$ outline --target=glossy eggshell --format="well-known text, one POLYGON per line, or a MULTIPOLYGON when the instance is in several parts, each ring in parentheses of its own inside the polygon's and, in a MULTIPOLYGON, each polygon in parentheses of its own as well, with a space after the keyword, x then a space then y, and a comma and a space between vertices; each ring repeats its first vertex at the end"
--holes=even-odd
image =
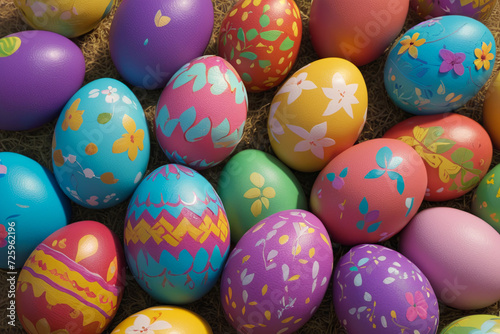
POLYGON ((232 153, 242 138, 247 115, 248 99, 245 87, 238 74, 228 62, 219 56, 203 56, 189 62, 176 72, 163 91, 157 105, 155 123, 156 137, 163 151, 171 162, 183 164, 199 170, 208 168, 217 165, 232 153))
POLYGON ((348 149, 332 160, 318 175, 311 190, 310 205, 311 209, 322 221, 328 230, 333 241, 347 245, 354 245, 362 243, 376 243, 390 238, 404 227, 418 210, 423 200, 427 182, 427 175, 423 161, 417 153, 408 145, 396 139, 379 138, 363 142, 348 149))
POLYGON ((495 63, 496 45, 495 40, 490 30, 482 23, 472 18, 455 15, 434 18, 423 22, 410 29, 399 39, 395 42, 387 57, 384 70, 384 82, 387 93, 397 107, 416 115, 425 115, 449 112, 461 107, 477 94, 490 77, 495 63))
POLYGON ((429 201, 443 201, 458 198, 473 189, 481 180, 489 169, 491 163, 493 152, 492 144, 487 132, 480 124, 468 117, 458 114, 447 113, 434 115, 415 116, 398 123, 385 133, 383 137, 398 139, 413 147, 422 158, 425 164, 428 178, 425 199, 429 201))
POLYGON ((471 208, 471 212, 485 221, 496 229, 500 234, 500 164, 492 168, 481 181, 475 191, 472 201, 471 208))
POLYGON ((311 213, 303 210, 286 210, 267 217, 245 233, 232 251, 223 272, 220 291, 222 303, 226 317, 230 324, 241 333, 249 333, 254 329, 260 333, 292 333, 302 327, 312 316, 320 304, 328 287, 333 267, 333 255, 332 246, 326 230, 320 220, 311 213))
POLYGON ((15 0, 14 3, 21 13, 23 20, 35 29, 46 30, 54 32, 70 38, 76 37, 84 34, 95 28, 104 17, 106 17, 113 7, 115 0, 77 0, 73 1, 55 0, 43 0, 33 1, 15 0))
POLYGON ((9 35, 0 39, 0 98, 2 102, 0 106, 0 130, 9 130, 13 131, 28 130, 39 127, 57 117, 66 103, 81 86, 84 80, 85 72, 85 60, 82 52, 78 46, 67 38, 53 32, 41 31, 24 31, 9 35))
POLYGON ((469 2, 465 1, 454 1, 448 0, 444 1, 436 0, 410 0, 410 6, 419 16, 425 20, 445 15, 458 15, 467 16, 483 22, 488 19, 498 0, 487 0, 478 2, 472 1, 469 2))
POLYGON ((155 334, 212 334, 213 332, 209 324, 204 318, 189 310, 175 306, 155 306, 140 311, 128 317, 115 327, 111 334, 117 334, 140 333, 145 328, 149 328, 150 331, 153 330, 155 334))
POLYGON ((391 44, 401 31, 405 22, 409 6, 409 0, 370 0, 361 2, 346 0, 331 1, 327 0, 314 0, 311 5, 309 28, 312 43, 315 51, 321 58, 328 57, 343 57, 358 66, 364 65, 373 61, 383 54, 387 47, 391 44))
POLYGON ((149 161, 150 143, 147 122, 141 105, 131 90, 121 82, 111 78, 102 78, 91 82, 83 87, 68 101, 56 124, 52 146, 52 156, 54 173, 61 188, 69 198, 78 204, 88 208, 100 209, 112 207, 126 200, 134 191, 145 172, 149 161))
POLYGON ((367 89, 363 76, 357 67, 347 60, 339 58, 324 58, 311 63, 294 73, 277 92, 272 101, 268 121, 268 132, 271 145, 276 156, 288 166, 299 171, 310 172, 321 170, 330 160, 343 151, 354 144, 362 130, 366 120, 368 102, 367 89))
POLYGON ((221 172, 217 186, 217 191, 225 207, 231 229, 231 240, 236 243, 244 234, 248 230, 261 220, 277 212, 292 209, 307 209, 307 200, 303 190, 295 175, 280 161, 275 157, 259 150, 249 149, 238 153, 229 160, 221 172))
POLYGON ((500 331, 500 318, 493 315, 487 314, 476 314, 463 317, 454 321, 444 328, 439 334, 452 334, 465 333, 467 330, 467 333, 492 333, 500 331))
POLYGON ((109 42, 110 54, 114 64, 122 77, 130 84, 147 89, 158 89, 163 88, 174 73, 187 62, 203 54, 211 38, 214 21, 213 3, 209 0, 194 0, 190 1, 178 0, 126 0, 120 4, 114 16, 110 31, 109 42))
POLYGON ((430 281, 439 300, 449 306, 459 309, 467 310, 483 308, 497 302, 500 298, 500 284, 497 278, 500 274, 500 266, 495 259, 500 250, 500 236, 496 230, 483 220, 470 213, 453 208, 445 207, 434 207, 419 212, 401 233, 399 248, 401 252, 418 266, 430 281))
POLYGON ((302 33, 302 22, 300 12, 294 0, 239 0, 227 13, 222 23, 218 39, 218 55, 228 60, 235 68, 242 78, 249 92, 259 92, 278 86, 288 75, 296 60, 301 43, 302 33))
POLYGON ((184 304, 192 302, 202 297, 214 286, 220 275, 229 251, 230 241, 230 232, 226 214, 222 203, 215 190, 205 178, 193 169, 181 165, 169 164, 157 168, 143 180, 130 200, 125 220, 124 234, 125 254, 129 267, 140 286, 155 299, 163 303, 184 304))
POLYGON ((47 237, 53 232, 67 225, 71 216, 71 209, 70 202, 60 189, 53 174, 49 170, 30 158, 16 153, 6 152, 0 152, 0 192, 2 198, 0 202, 0 268, 12 271, 16 268, 21 268, 33 250, 47 237), (14 255, 9 248, 9 244, 13 246, 15 250, 14 255))
POLYGON ((333 299, 335 310, 340 322, 349 333, 399 333, 403 328, 410 333, 436 333, 439 321, 439 307, 437 299, 430 282, 416 265, 396 251, 379 245, 363 244, 354 247, 347 253, 340 258, 334 270, 333 299))
POLYGON ((500 149, 500 132, 496 130, 500 127, 500 75, 497 74, 495 78, 491 83, 485 96, 483 106, 482 120, 482 124, 488 133, 492 141, 495 148, 500 149))
POLYGON ((16 311, 23 328, 30 334, 39 334, 41 327, 52 333, 63 331, 86 334, 103 332, 116 314, 123 294, 125 279, 125 263, 121 244, 117 236, 107 227, 95 221, 82 221, 67 225, 53 233, 35 249, 26 262, 18 278, 16 293, 16 311))

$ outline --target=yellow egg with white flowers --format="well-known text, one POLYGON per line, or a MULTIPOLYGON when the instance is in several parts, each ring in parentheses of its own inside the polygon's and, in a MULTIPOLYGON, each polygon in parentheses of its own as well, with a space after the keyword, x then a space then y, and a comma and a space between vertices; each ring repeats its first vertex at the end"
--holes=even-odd
POLYGON ((366 84, 360 71, 354 64, 345 59, 330 57, 315 61, 305 66, 293 74, 280 88, 271 102, 268 123, 268 132, 272 148, 277 157, 287 165, 296 170, 304 172, 313 172, 321 170, 333 158, 354 144, 358 138, 366 121, 368 101, 366 84))
POLYGON ((71 1, 63 0, 15 0, 14 3, 19 10, 24 21, 34 29, 50 31, 60 34, 69 38, 77 37, 86 33, 95 28, 104 17, 106 17, 113 7, 115 0, 75 0, 71 1))
POLYGON ((112 334, 144 333, 167 334, 189 334, 193 333, 200 334, 212 334, 213 332, 207 321, 203 318, 190 310, 176 306, 155 306, 140 311, 130 316, 121 322, 111 333, 112 334))

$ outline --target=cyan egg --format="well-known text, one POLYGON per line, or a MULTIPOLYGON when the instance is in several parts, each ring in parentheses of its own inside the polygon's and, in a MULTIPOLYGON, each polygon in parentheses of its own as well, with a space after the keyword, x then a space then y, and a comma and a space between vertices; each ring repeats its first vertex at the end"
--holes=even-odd
POLYGON ((59 184, 68 197, 78 204, 90 208, 101 209, 111 207, 127 199, 133 192, 145 173, 149 159, 150 147, 149 134, 145 115, 139 101, 128 87, 115 79, 103 78, 94 81, 81 88, 67 103, 56 124, 52 146, 52 156, 54 173, 59 184))
POLYGON ((415 26, 406 32, 393 46, 385 63, 384 76, 385 87, 389 96, 398 107, 408 112, 418 115, 434 114, 448 112, 459 108, 476 95, 490 77, 496 57, 496 46, 494 37, 488 28, 480 22, 469 17, 450 15, 427 20, 415 26))

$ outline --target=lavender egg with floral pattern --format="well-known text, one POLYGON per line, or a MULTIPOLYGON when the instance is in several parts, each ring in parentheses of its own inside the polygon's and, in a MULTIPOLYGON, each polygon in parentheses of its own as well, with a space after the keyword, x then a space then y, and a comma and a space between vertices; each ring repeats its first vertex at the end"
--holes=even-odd
POLYGON ((368 244, 362 244, 352 248, 349 252, 341 257, 334 270, 333 301, 336 313, 341 323, 348 333, 406 333, 433 334, 437 331, 439 320, 439 308, 437 298, 429 281, 417 266, 397 251, 380 245, 368 244))
POLYGON ((76 203, 87 208, 102 209, 112 207, 126 200, 133 192, 143 177, 149 161, 150 145, 149 134, 145 115, 140 103, 130 89, 120 81, 109 78, 102 78, 91 82, 80 89, 68 102, 60 115, 55 127, 52 145, 52 160, 55 177, 64 193, 76 203))
POLYGON ((387 94, 399 108, 416 115, 425 115, 449 112, 459 108, 475 96, 491 76, 496 58, 496 47, 495 40, 491 32, 484 24, 470 17, 452 15, 434 18, 423 22, 410 29, 395 43, 390 51, 385 64, 384 73, 384 81, 387 94))
POLYGON ((461 15, 470 17, 484 22, 490 16, 498 0, 467 1, 445 0, 410 0, 410 5, 413 10, 417 12, 420 17, 424 19, 429 19, 435 17, 446 15, 461 15))

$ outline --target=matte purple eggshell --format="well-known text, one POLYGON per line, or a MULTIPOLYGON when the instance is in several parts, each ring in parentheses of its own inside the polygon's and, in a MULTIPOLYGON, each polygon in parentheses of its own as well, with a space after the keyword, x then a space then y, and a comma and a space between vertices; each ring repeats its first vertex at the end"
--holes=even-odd
POLYGON ((52 32, 35 30, 15 33, 0 39, 0 129, 15 131, 34 129, 50 121, 58 116, 65 104, 82 85, 85 74, 85 60, 82 52, 78 46, 66 37, 52 32))
POLYGON ((415 216, 402 232, 400 240, 400 251, 420 268, 430 281, 439 299, 448 306, 466 310, 483 308, 497 302, 500 298, 500 264, 497 257, 500 252, 500 235, 493 227, 481 219, 467 212, 447 207, 436 207, 423 210, 415 216))
POLYGON ((112 59, 120 75, 130 84, 148 89, 155 89, 164 88, 171 76, 184 64, 202 55, 209 42, 213 30, 214 18, 213 6, 211 0, 148 0, 124 0, 117 9, 110 30, 109 45, 112 59))

